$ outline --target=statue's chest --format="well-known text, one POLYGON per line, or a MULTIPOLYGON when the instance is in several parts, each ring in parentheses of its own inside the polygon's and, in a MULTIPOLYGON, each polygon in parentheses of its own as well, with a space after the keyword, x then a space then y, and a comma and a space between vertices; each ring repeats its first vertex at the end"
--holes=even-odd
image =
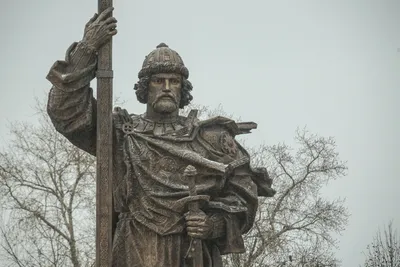
MULTIPOLYGON (((173 154, 167 149, 152 145, 152 144, 144 140, 137 140, 135 146, 139 147, 136 150, 140 160, 140 164, 150 172, 153 176, 177 185, 180 184, 186 188, 187 184, 183 175, 184 171, 188 165, 192 165, 194 163, 189 162, 183 157, 179 157, 173 154)), ((196 153, 202 157, 207 158, 207 151, 195 140, 188 142, 174 142, 168 144, 173 144, 175 148, 182 150, 182 153, 189 151, 196 153)), ((209 172, 205 169, 197 166, 197 170, 199 174, 199 179, 209 172)))
MULTIPOLYGON (((185 168, 187 164, 185 160, 172 154, 166 149, 161 149, 143 140, 137 142, 139 147, 138 152, 140 160, 144 165, 157 172, 158 171, 163 170, 176 173, 185 168)), ((174 147, 182 150, 182 154, 185 151, 191 151, 196 153, 203 157, 207 157, 207 151, 203 148, 194 140, 190 142, 181 142, 173 143, 174 147)))

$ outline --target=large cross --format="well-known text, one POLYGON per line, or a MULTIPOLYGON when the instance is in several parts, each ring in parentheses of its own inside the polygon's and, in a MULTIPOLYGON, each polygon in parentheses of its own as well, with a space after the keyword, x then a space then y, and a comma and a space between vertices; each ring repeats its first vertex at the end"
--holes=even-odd
MULTIPOLYGON (((96 184, 96 267, 107 267, 111 266, 112 258, 112 235, 113 217, 112 194, 112 102, 112 42, 111 40, 99 50, 98 56, 97 85, 97 131, 96 154, 97 161, 96 184)), ((112 6, 112 0, 98 0, 98 14, 112 6)))

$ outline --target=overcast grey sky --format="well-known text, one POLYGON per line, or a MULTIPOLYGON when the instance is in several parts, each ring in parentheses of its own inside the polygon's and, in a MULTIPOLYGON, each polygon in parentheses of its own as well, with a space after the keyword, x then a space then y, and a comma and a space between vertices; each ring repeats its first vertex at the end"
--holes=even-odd
MULTIPOLYGON (((119 33, 114 39, 114 94, 127 101, 125 106, 130 112, 141 113, 145 107, 137 102, 132 89, 144 57, 162 41, 178 51, 189 68, 195 102, 213 107, 221 103, 225 111, 258 123, 259 127, 249 139, 249 144, 286 142, 291 143, 296 127, 307 125, 311 132, 336 138, 341 158, 348 161, 349 173, 347 177, 330 184, 325 190, 327 197, 345 197, 352 216, 345 232, 339 237, 340 249, 337 254, 345 267, 357 266, 363 262, 363 251, 378 228, 392 219, 400 231, 400 178, 400 140, 399 109, 400 91, 400 1, 378 0, 295 1, 237 0, 224 1, 220 0, 185 1, 181 0, 155 1, 114 1, 119 33)), ((16 120, 33 121, 34 96, 43 97, 51 85, 44 77, 55 60, 64 58, 65 51, 72 42, 81 40, 85 23, 97 10, 97 0, 79 0, 59 1, 53 0, 2 0, 0 21, 2 26, 0 57, 1 61, 0 134, 1 146, 7 141, 7 122, 16 120)))

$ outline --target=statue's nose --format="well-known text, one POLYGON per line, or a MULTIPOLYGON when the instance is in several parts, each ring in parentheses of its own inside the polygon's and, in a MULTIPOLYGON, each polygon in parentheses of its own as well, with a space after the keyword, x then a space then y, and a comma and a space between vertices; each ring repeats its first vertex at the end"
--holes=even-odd
POLYGON ((163 89, 165 91, 170 91, 170 88, 169 79, 165 79, 165 83, 163 89))

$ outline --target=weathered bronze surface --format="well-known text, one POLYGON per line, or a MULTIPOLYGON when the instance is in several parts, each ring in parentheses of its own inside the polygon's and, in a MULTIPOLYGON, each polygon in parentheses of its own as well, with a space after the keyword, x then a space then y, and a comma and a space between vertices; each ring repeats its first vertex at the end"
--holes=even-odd
MULTIPOLYGON (((249 153, 234 139, 236 135, 247 133, 256 127, 256 123, 236 123, 228 118, 217 117, 202 121, 197 118, 197 110, 192 110, 187 117, 179 116, 179 109, 189 104, 192 99, 192 85, 189 81, 189 72, 178 53, 162 43, 145 58, 135 89, 138 100, 146 105, 146 112, 140 115, 132 114, 121 108, 115 108, 112 114, 112 191, 114 212, 118 217, 112 243, 112 266, 125 267, 164 267, 222 267, 221 255, 229 253, 240 253, 245 251, 242 235, 252 227, 258 204, 258 196, 273 196, 274 192, 271 188, 271 182, 265 168, 251 169, 249 153)), ((110 16, 111 8, 92 18, 86 26, 82 41, 72 44, 68 50, 64 61, 57 61, 51 68, 47 78, 53 85, 49 94, 48 113, 56 129, 77 146, 93 155, 97 153, 109 153, 98 148, 99 122, 103 119, 98 112, 97 106, 110 104, 97 102, 89 85, 99 69, 98 76, 109 76, 110 72, 99 68, 97 63, 99 59, 98 53, 116 32, 116 19, 110 16)), ((101 225, 101 232, 112 232, 108 223, 101 225)), ((109 115, 103 114, 105 121, 109 115)))
MULTIPOLYGON (((97 69, 96 73, 97 79, 97 122, 96 167, 97 167, 96 176, 96 267, 106 267, 111 266, 112 260, 112 231, 113 223, 112 190, 112 174, 113 176, 112 164, 112 109, 112 39, 102 45, 99 49, 97 57, 97 69)), ((98 0, 98 6, 99 14, 112 7, 112 0, 98 0)), ((108 17, 112 15, 111 12, 108 17)))

